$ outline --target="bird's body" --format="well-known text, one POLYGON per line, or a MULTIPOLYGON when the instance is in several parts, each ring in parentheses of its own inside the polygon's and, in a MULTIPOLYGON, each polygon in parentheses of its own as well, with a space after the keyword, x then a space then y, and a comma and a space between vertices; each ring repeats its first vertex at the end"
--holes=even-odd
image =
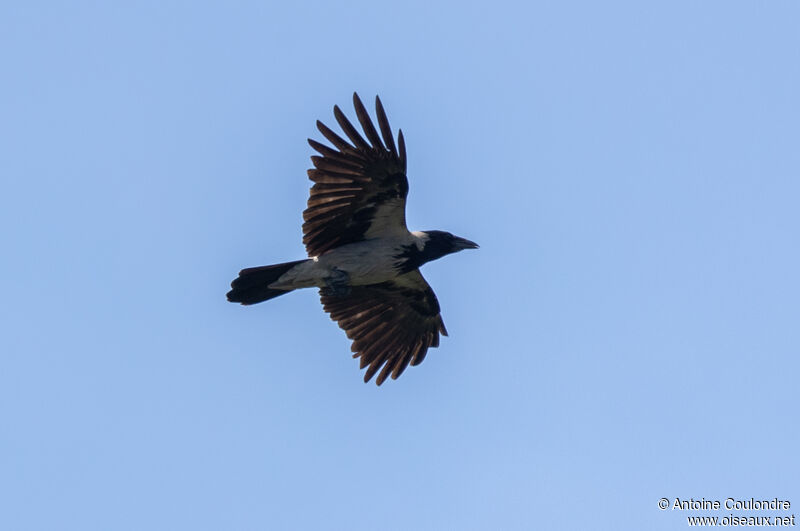
POLYGON ((405 205, 408 188, 404 139, 400 131, 396 148, 380 99, 375 100, 382 141, 358 97, 354 93, 354 102, 359 120, 370 143, 364 140, 336 106, 333 112, 352 145, 317 121, 317 127, 339 151, 309 139, 310 145, 324 156, 311 157, 316 169, 309 170, 309 177, 314 183, 304 216, 303 237, 310 259, 244 269, 233 283, 227 300, 248 304, 262 302, 300 288, 319 287, 324 308, 353 341, 354 357, 361 357, 361 368, 367 367, 366 382, 382 367, 377 380, 378 386, 390 375, 395 379, 407 366, 421 363, 429 347, 438 347, 439 334, 447 335, 435 295, 417 268, 424 263, 463 249, 478 248, 473 242, 442 231, 409 232, 405 222, 405 205))
POLYGON ((404 261, 399 250, 410 245, 418 246, 417 238, 409 233, 411 237, 377 238, 340 246, 303 262, 294 267, 281 276, 270 287, 276 289, 293 289, 309 287, 325 288, 332 280, 343 274, 347 275, 347 284, 351 286, 375 284, 390 280, 402 273, 404 261))

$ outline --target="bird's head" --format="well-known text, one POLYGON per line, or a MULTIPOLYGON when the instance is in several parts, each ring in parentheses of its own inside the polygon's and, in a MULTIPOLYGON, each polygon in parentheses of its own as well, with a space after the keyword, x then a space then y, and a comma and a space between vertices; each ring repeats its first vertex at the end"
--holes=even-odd
POLYGON ((435 260, 449 254, 457 252, 466 249, 475 249, 479 248, 478 244, 464 238, 459 237, 444 231, 432 230, 418 233, 414 233, 422 240, 423 248, 422 253, 425 258, 425 262, 435 260))

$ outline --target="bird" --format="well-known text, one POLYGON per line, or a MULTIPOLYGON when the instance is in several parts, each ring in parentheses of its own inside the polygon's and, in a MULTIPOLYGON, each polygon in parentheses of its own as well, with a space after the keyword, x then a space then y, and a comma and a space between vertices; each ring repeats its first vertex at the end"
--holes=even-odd
POLYGON ((360 369, 366 369, 363 382, 368 382, 380 371, 375 382, 379 387, 389 376, 396 380, 409 365, 416 366, 423 362, 429 348, 439 346, 440 335, 447 336, 437 297, 419 270, 423 264, 462 250, 480 248, 472 241, 440 230, 408 231, 405 214, 408 189, 406 148, 402 130, 398 130, 396 144, 380 97, 376 96, 375 105, 379 134, 358 94, 353 93, 353 105, 364 135, 360 134, 337 105, 333 107, 334 116, 349 142, 318 120, 317 129, 332 147, 308 138, 308 143, 319 155, 310 156, 313 166, 307 173, 313 183, 303 216, 303 241, 309 258, 283 263, 242 269, 227 294, 227 301, 244 305, 260 303, 302 288, 318 288, 323 308, 352 341, 353 358, 360 358, 360 369))

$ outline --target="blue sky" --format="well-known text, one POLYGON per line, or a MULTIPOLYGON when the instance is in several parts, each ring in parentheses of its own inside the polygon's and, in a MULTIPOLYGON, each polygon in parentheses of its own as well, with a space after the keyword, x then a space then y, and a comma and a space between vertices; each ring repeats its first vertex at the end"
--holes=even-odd
POLYGON ((694 513, 657 509, 659 497, 790 499, 793 514, 800 505, 799 355, 800 39, 796 1, 399 3, 14 2, 0 6, 0 280, 0 527, 11 530, 336 529, 682 529, 694 513), (300 223, 309 185, 305 175, 316 118, 332 125, 334 103, 351 115, 354 89, 368 102, 380 93, 392 126, 406 134, 409 159, 409 227, 449 230, 482 246, 424 266, 451 336, 395 383, 365 385, 344 336, 309 289, 247 309, 224 301, 228 285, 240 268, 302 258, 300 223))

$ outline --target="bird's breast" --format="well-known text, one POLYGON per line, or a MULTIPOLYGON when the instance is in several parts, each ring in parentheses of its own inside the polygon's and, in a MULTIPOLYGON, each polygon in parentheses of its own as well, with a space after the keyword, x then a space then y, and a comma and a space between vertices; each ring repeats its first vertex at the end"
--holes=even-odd
POLYGON ((329 270, 335 268, 348 274, 350 278, 350 285, 363 285, 379 283, 395 278, 400 272, 397 256, 401 250, 404 242, 391 240, 375 239, 346 245, 327 252, 317 258, 317 265, 329 270))

